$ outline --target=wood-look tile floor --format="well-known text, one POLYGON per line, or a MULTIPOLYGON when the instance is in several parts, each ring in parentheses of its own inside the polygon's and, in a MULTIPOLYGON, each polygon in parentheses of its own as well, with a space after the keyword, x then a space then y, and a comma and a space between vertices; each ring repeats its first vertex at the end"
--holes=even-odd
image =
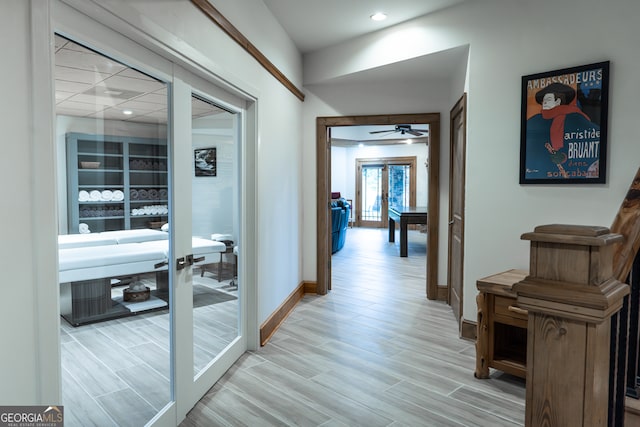
MULTIPOLYGON (((157 414, 171 399, 169 342, 170 332, 168 309, 151 312, 72 328, 64 319, 60 318, 63 404, 65 411, 65 426, 70 427, 98 426, 133 427, 143 426, 157 414)), ((229 280, 219 282, 208 274, 201 278, 199 273, 194 275, 194 283, 227 295, 229 300, 213 304, 210 298, 199 298, 194 309, 194 374, 204 367, 227 345, 237 336, 237 315, 238 311, 237 290, 228 286, 229 280)), ((122 294, 122 289, 112 291, 114 296, 122 294)), ((203 290, 194 288, 194 295, 203 290)), ((146 280, 154 280, 151 274, 146 280)))
POLYGON ((196 405, 180 426, 395 426, 523 426, 525 389, 523 380, 492 370, 492 379, 480 380, 474 378, 475 350, 473 342, 458 338, 457 326, 449 306, 442 302, 428 301, 425 295, 426 235, 410 230, 408 258, 399 258, 399 245, 387 242, 388 235, 385 229, 354 229, 348 229, 345 247, 332 257, 332 290, 327 296, 307 295, 284 322, 268 344, 257 351, 246 353, 196 405))

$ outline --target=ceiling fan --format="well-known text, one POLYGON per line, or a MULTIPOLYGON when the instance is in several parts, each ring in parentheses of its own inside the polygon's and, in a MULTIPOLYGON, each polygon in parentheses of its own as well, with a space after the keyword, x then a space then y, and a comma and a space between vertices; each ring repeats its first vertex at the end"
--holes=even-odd
POLYGON ((387 133, 394 133, 398 132, 402 135, 405 135, 407 133, 416 136, 421 136, 428 133, 428 129, 412 129, 411 125, 399 124, 400 125, 395 125, 395 129, 391 130, 387 130, 373 131, 369 132, 370 134, 387 133))

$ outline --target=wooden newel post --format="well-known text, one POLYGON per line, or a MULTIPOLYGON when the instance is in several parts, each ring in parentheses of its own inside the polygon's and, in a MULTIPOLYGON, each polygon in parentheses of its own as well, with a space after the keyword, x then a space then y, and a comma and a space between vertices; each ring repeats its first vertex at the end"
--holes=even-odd
POLYGON ((607 426, 610 343, 610 318, 621 308, 624 298, 629 292, 628 286, 613 278, 612 267, 614 244, 623 240, 622 235, 610 233, 607 227, 563 225, 554 224, 535 227, 534 232, 522 234, 522 240, 531 240, 530 275, 513 286, 519 307, 528 310, 528 321, 525 425, 531 427, 550 426, 607 426))

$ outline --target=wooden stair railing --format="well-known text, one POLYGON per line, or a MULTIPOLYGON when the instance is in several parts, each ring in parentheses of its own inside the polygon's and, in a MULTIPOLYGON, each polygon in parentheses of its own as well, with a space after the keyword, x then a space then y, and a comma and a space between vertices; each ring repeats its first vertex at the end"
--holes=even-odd
MULTIPOLYGON (((640 388, 638 382, 638 377, 640 365, 639 355, 640 339, 639 333, 640 313, 640 258, 637 253, 640 248, 640 168, 638 170, 611 226, 610 231, 624 236, 624 241, 616 246, 613 259, 614 276, 622 282, 627 283, 631 286, 630 295, 625 298, 622 310, 613 317, 611 327, 609 419, 608 425, 612 427, 620 427, 625 425, 625 411, 628 417, 636 416, 637 409, 626 409, 627 396, 634 399, 640 398, 640 388)), ((632 402, 636 407, 638 402, 632 402)))

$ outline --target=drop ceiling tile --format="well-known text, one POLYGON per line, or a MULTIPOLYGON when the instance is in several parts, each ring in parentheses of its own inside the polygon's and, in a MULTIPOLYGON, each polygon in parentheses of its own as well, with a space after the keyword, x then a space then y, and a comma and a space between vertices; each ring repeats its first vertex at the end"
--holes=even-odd
POLYGON ((148 93, 135 98, 135 101, 149 103, 166 106, 168 102, 166 94, 148 93))
POLYGON ((93 85, 102 81, 111 76, 107 74, 94 71, 55 65, 55 79, 72 82, 78 82, 93 85))
POLYGON ((87 70, 95 70, 101 73, 111 75, 121 72, 127 68, 120 63, 104 56, 94 53, 90 51, 80 52, 69 49, 65 47, 56 53, 55 60, 56 65, 72 68, 87 70))
POLYGON ((145 74, 129 68, 117 61, 75 43, 61 36, 55 35, 56 54, 55 65, 56 110, 57 114, 100 119, 153 123, 167 123, 167 85, 145 74), (121 112, 125 109, 133 110, 134 115, 125 115, 121 112))
POLYGON ((118 108, 123 109, 128 109, 134 111, 135 114, 145 114, 164 108, 166 109, 166 105, 161 107, 161 105, 142 102, 137 102, 137 100, 133 100, 131 101, 126 101, 118 104, 118 108))
POLYGON ((64 108, 57 105, 56 108, 56 114, 58 115, 62 115, 78 117, 84 117, 88 115, 88 111, 85 109, 64 108))
POLYGON ((134 69, 128 68, 126 68, 118 74, 119 76, 139 79, 152 81, 157 82, 158 80, 148 75, 134 69))
POLYGON ((114 106, 119 104, 123 100, 116 99, 109 97, 96 96, 92 95, 84 94, 76 94, 68 100, 90 105, 94 104, 98 105, 109 106, 114 106))
POLYGON ((56 102, 59 102, 69 98, 73 96, 74 94, 74 92, 68 92, 57 90, 56 89, 55 94, 56 102))
POLYGON ((143 94, 143 92, 134 90, 127 88, 115 87, 110 85, 106 85, 103 83, 99 84, 87 90, 82 93, 84 95, 99 97, 110 98, 120 100, 119 102, 130 99, 135 98, 143 94))
POLYGON ((56 78, 55 85, 55 89, 66 92, 80 93, 90 89, 92 85, 84 83, 74 82, 70 81, 58 80, 56 78))
POLYGON ((153 92, 163 88, 164 84, 156 81, 144 80, 143 79, 124 77, 119 75, 115 75, 105 80, 104 84, 109 87, 142 92, 153 92))
POLYGON ((151 114, 134 117, 136 118, 130 121, 132 121, 145 123, 164 124, 167 122, 167 118, 166 113, 164 114, 159 114, 153 113, 155 114, 151 114))
POLYGON ((69 110, 81 110, 85 111, 87 115, 93 112, 93 113, 101 111, 105 109, 110 107, 102 104, 91 104, 67 100, 62 102, 58 103, 56 108, 65 108, 69 110))
POLYGON ((144 115, 141 117, 152 118, 157 121, 162 123, 166 123, 168 118, 168 112, 168 109, 158 110, 144 115))
POLYGON ((121 110, 113 108, 111 108, 89 115, 89 116, 97 119, 112 120, 129 120, 134 118, 136 116, 128 116, 123 114, 121 110))
POLYGON ((65 46, 65 45, 70 42, 67 39, 56 34, 54 36, 54 46, 56 50, 57 50, 65 46))

